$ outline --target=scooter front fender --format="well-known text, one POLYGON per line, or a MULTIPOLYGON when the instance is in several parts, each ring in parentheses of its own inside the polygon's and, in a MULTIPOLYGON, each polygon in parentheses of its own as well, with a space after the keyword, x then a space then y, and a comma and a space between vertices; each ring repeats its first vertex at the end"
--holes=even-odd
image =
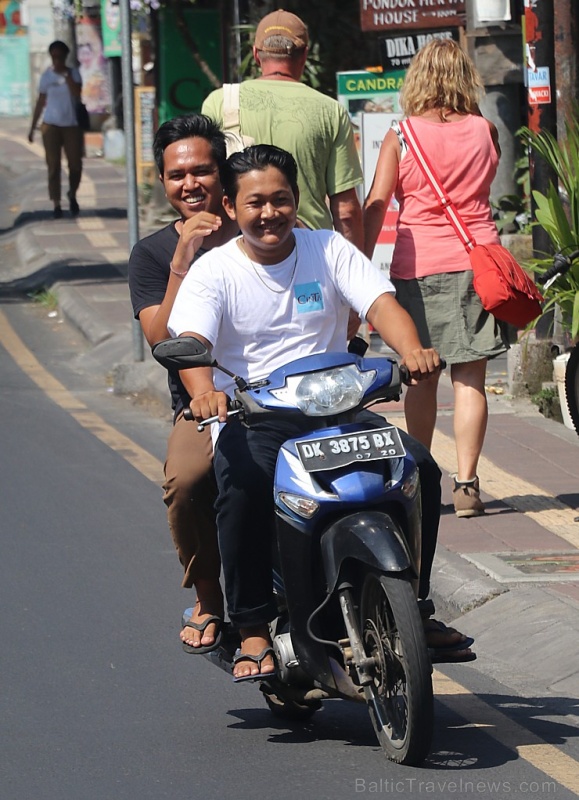
POLYGON ((361 511, 341 518, 333 523, 322 536, 320 545, 329 594, 334 590, 339 578, 342 565, 346 560, 354 560, 365 564, 382 572, 401 572, 411 569, 413 577, 417 578, 417 569, 411 557, 408 546, 400 531, 400 526, 386 513, 378 511, 361 511))

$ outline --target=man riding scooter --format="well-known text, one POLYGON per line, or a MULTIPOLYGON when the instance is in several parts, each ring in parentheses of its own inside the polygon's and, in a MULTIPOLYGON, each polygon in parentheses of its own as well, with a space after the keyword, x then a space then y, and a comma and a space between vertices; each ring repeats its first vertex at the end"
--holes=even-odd
MULTIPOLYGON (((230 157, 220 170, 226 212, 238 225, 243 235, 204 255, 183 280, 167 325, 173 336, 195 336, 211 348, 216 359, 250 381, 265 377, 271 370, 301 356, 331 350, 345 352, 349 308, 368 321, 398 354, 415 381, 437 371, 441 362, 436 351, 422 348, 412 318, 397 304, 391 282, 337 232, 295 229, 298 194, 296 164, 291 154, 270 145, 256 145, 230 157)), ((277 453, 284 440, 307 430, 307 423, 261 423, 249 429, 235 422, 221 427, 216 440, 214 463, 219 492, 216 507, 230 621, 240 628, 241 648, 234 665, 235 680, 270 676, 275 670, 268 623, 277 614, 272 591, 271 545, 274 513, 272 486, 277 453)), ((404 445, 416 460, 421 476, 423 527, 419 598, 426 601, 440 513, 440 471, 426 449, 402 432, 404 445)), ((198 422, 215 415, 225 423, 232 381, 218 372, 214 380, 210 367, 180 372, 191 398, 191 409, 198 422)), ((475 658, 469 647, 473 640, 427 617, 424 622, 427 641, 433 661, 466 661, 475 658)))

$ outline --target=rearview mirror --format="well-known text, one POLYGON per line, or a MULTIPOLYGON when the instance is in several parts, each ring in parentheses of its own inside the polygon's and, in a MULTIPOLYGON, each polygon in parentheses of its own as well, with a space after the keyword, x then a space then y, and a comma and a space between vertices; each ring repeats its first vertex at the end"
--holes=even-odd
POLYGON ((213 366, 214 362, 212 357, 206 346, 200 341, 193 337, 180 337, 161 341, 154 345, 152 349, 152 356, 165 368, 178 370, 199 367, 213 366))

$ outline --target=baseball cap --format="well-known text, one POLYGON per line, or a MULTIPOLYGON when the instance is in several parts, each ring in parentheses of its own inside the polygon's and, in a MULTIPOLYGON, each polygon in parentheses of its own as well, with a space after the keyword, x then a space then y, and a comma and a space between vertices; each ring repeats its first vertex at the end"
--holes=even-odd
POLYGON ((293 45, 290 51, 294 49, 302 49, 308 46, 309 40, 307 28, 300 18, 292 13, 280 9, 265 16, 259 23, 256 30, 254 45, 259 50, 272 53, 284 53, 288 52, 285 48, 264 46, 265 40, 273 36, 282 36, 292 41, 293 45))

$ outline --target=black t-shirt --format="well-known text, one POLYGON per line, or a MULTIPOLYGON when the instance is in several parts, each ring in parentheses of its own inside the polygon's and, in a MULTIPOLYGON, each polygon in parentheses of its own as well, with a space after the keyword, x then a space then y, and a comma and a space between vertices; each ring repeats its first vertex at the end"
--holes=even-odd
MULTIPOLYGON (((161 304, 165 295, 170 275, 170 263, 175 251, 179 238, 174 221, 164 228, 142 239, 134 247, 129 258, 128 277, 131 301, 135 318, 139 317, 140 312, 145 308, 161 304)), ((190 403, 190 398, 176 371, 168 371, 168 382, 172 400, 172 407, 176 415, 190 403)), ((195 260, 205 252, 205 248, 200 248, 193 259, 195 260)))

